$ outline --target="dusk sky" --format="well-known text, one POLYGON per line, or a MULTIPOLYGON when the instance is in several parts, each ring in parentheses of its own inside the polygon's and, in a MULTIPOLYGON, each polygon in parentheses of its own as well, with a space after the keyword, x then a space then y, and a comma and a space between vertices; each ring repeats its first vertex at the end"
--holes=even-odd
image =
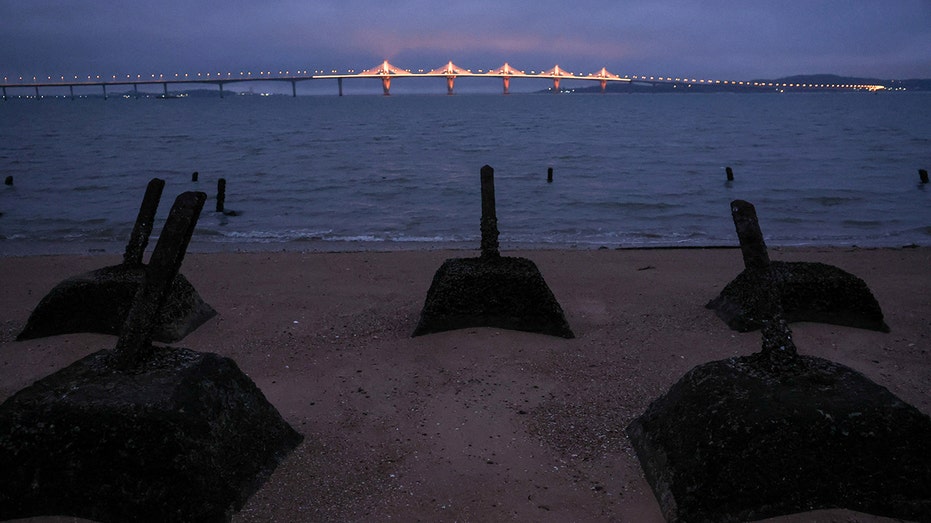
POLYGON ((0 77, 133 74, 288 69, 365 69, 387 60, 400 67, 433 69, 451 60, 463 67, 477 69, 498 67, 505 61, 524 70, 547 69, 557 64, 571 71, 589 73, 604 67, 620 75, 676 75, 728 79, 772 78, 796 74, 828 73, 896 79, 931 77, 931 0, 784 0, 750 1, 606 0, 463 1, 384 0, 163 0, 156 2, 132 0, 0 0, 0 77))

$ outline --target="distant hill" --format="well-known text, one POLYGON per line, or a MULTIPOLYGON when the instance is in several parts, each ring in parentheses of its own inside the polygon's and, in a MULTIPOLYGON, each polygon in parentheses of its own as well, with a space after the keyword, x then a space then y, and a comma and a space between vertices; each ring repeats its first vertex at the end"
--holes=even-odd
MULTIPOLYGON (((685 84, 637 82, 626 83, 610 82, 607 87, 606 92, 670 93, 703 92, 720 92, 753 93, 781 91, 798 92, 837 92, 837 89, 827 88, 797 87, 782 87, 781 84, 810 85, 880 85, 889 90, 922 91, 931 91, 931 79, 917 79, 897 80, 841 76, 830 74, 816 74, 812 75, 797 75, 773 79, 752 79, 748 83, 773 84, 775 86, 760 86, 732 84, 685 84)), ((570 91, 582 93, 600 93, 600 85, 569 89, 570 91)))

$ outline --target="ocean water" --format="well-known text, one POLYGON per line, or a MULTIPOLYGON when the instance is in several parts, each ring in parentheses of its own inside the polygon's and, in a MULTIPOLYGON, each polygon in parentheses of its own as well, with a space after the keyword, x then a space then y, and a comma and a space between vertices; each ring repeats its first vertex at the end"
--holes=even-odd
POLYGON ((742 198, 755 204, 768 245, 902 246, 931 244, 931 187, 919 183, 918 168, 931 169, 931 95, 917 93, 773 94, 511 94, 303 96, 239 96, 174 99, 15 99, 0 103, 0 178, 13 177, 13 186, 0 185, 0 254, 123 251, 149 178, 166 179, 155 237, 176 194, 199 189, 210 195, 194 235, 191 250, 326 250, 479 247, 480 169, 486 163, 494 168, 501 247, 617 247, 737 245, 728 202, 742 198), (226 207, 234 216, 214 212, 217 179, 227 179, 226 207), (725 166, 733 167, 735 181, 726 182, 725 166), (555 181, 545 180, 551 166, 555 181))

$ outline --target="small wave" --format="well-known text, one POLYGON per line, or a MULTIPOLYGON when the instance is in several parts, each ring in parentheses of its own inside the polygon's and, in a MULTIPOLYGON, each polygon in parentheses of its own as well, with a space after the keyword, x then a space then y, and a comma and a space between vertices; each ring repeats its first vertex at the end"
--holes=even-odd
POLYGON ((298 241, 321 240, 332 231, 326 230, 285 229, 277 231, 264 230, 244 231, 213 231, 215 236, 221 237, 221 241, 268 243, 298 241))
POLYGON ((71 189, 77 192, 89 192, 106 191, 110 189, 110 186, 98 185, 80 185, 71 189))
POLYGON ((802 200, 813 203, 826 207, 830 207, 848 204, 864 200, 859 197, 849 197, 827 196, 822 196, 818 197, 807 197, 802 200))
POLYGON ((876 220, 864 220, 848 219, 841 222, 843 226, 847 227, 860 228, 858 229, 866 228, 873 229, 882 227, 884 224, 884 222, 876 220))

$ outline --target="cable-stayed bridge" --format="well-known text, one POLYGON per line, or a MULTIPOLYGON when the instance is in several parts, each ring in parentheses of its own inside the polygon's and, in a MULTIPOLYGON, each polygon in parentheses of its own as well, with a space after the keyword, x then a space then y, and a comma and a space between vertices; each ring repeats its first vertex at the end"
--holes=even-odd
POLYGON ((805 84, 725 80, 647 75, 617 75, 604 68, 589 74, 571 72, 557 65, 547 70, 531 71, 520 70, 505 63, 500 67, 484 70, 465 69, 451 62, 436 69, 415 71, 394 66, 386 60, 377 66, 358 72, 351 70, 341 73, 335 70, 329 72, 301 70, 293 71, 261 71, 257 73, 241 71, 237 75, 232 72, 135 75, 106 75, 27 77, 4 77, 0 85, 3 100, 7 100, 11 93, 25 93, 26 97, 43 98, 39 88, 68 88, 71 98, 75 98, 74 87, 101 87, 104 98, 108 98, 108 88, 131 85, 136 96, 140 95, 139 86, 162 86, 162 97, 171 97, 168 86, 217 85, 222 98, 225 85, 249 82, 284 82, 290 84, 292 96, 297 96, 297 83, 314 80, 337 80, 339 96, 343 96, 343 81, 347 79, 376 79, 380 81, 384 95, 390 95, 392 80, 406 78, 445 78, 448 95, 452 95, 457 78, 498 78, 502 80, 503 94, 509 94, 511 79, 543 79, 552 82, 552 92, 559 93, 561 80, 578 80, 598 82, 603 93, 609 82, 647 84, 679 84, 691 86, 723 86, 752 89, 799 89, 878 90, 885 89, 880 85, 842 84, 805 84))

